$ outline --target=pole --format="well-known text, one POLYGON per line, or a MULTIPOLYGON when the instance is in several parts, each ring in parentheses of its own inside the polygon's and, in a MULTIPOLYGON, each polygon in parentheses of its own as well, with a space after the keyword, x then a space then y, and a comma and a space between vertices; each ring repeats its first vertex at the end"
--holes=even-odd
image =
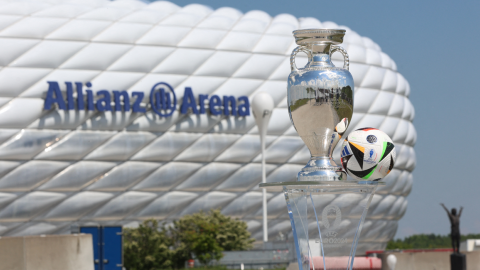
MULTIPOLYGON (((258 92, 252 100, 252 110, 258 129, 260 137, 261 143, 262 165, 262 183, 266 183, 265 144, 266 137, 268 126, 269 121, 271 117, 275 104, 273 99, 269 93, 263 92, 258 92)), ((266 189, 262 189, 262 195, 263 217, 263 238, 264 244, 268 242, 267 209, 267 196, 266 189)))
MULTIPOLYGON (((268 242, 267 215, 267 198, 266 189, 262 189, 263 201, 263 239, 264 243, 268 242)), ((262 183, 266 183, 266 175, 265 154, 265 136, 264 132, 262 132, 261 137, 261 141, 262 161, 262 183)))

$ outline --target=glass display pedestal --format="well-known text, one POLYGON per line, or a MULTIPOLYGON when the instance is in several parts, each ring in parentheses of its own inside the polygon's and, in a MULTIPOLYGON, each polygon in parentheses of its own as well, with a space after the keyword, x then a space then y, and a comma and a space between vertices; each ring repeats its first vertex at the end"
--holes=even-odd
POLYGON ((293 233, 298 262, 299 270, 353 269, 355 253, 358 241, 369 206, 377 187, 384 184, 383 182, 369 181, 299 181, 295 182, 260 183, 260 188, 265 188, 269 191, 284 192, 293 233))

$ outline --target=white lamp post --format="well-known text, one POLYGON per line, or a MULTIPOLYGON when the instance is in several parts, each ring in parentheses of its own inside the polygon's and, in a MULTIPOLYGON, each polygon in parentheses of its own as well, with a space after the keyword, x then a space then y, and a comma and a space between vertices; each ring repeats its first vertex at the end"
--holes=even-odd
MULTIPOLYGON (((258 92, 254 97, 252 101, 252 108, 256 123, 259 131, 261 142, 262 164, 262 183, 266 183, 265 153, 265 139, 267 131, 269 121, 274 107, 274 103, 273 99, 269 93, 263 92, 258 92)), ((263 197, 263 240, 265 243, 268 242, 267 215, 267 202, 266 189, 262 189, 263 197)))
POLYGON ((387 256, 387 264, 390 270, 394 270, 397 262, 397 259, 395 255, 391 254, 387 256))

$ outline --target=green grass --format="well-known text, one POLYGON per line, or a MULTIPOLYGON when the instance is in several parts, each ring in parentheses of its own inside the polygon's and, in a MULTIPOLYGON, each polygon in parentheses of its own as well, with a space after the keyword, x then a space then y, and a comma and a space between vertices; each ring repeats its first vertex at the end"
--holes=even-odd
POLYGON ((290 106, 290 111, 292 111, 292 112, 297 109, 303 105, 304 105, 311 99, 303 98, 305 99, 300 99, 296 101, 294 105, 290 106))

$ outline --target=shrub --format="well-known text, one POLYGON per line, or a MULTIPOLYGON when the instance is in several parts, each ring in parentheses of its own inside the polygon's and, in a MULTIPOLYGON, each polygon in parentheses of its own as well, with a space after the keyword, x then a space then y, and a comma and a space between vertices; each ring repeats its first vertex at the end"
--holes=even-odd
POLYGON ((154 220, 146 220, 137 229, 125 229, 124 236, 124 255, 125 265, 127 269, 131 270, 178 269, 184 268, 186 260, 196 258, 204 265, 208 265, 213 260, 220 260, 223 256, 222 251, 245 250, 251 248, 254 241, 250 236, 245 222, 222 215, 219 210, 212 210, 206 213, 202 211, 198 213, 185 216, 173 222, 172 226, 166 227, 165 224, 159 225, 158 221, 154 220))

